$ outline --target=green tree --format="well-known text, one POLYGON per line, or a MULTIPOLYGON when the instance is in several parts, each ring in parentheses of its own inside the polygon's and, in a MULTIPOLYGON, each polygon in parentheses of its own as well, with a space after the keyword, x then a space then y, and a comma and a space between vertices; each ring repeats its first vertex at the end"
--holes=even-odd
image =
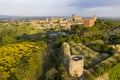
POLYGON ((17 40, 11 36, 4 36, 3 38, 2 36, 1 43, 1 44, 5 45, 6 44, 12 44, 17 42, 17 40))

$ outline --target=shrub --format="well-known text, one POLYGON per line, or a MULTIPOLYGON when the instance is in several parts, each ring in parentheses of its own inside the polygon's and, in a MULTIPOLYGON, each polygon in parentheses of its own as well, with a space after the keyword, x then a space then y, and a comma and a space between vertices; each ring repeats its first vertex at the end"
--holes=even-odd
POLYGON ((93 75, 87 75, 89 76, 85 79, 88 80, 94 80, 95 79, 93 75))

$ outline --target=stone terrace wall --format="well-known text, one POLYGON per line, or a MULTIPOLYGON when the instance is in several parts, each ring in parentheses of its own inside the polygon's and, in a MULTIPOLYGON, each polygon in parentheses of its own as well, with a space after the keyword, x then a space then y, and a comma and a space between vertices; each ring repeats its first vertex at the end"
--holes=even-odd
POLYGON ((108 73, 105 73, 105 74, 95 79, 96 80, 109 80, 109 78, 108 73))
POLYGON ((68 57, 71 56, 70 49, 70 45, 66 42, 64 42, 63 45, 63 52, 64 50, 63 54, 64 52, 64 57, 68 57))

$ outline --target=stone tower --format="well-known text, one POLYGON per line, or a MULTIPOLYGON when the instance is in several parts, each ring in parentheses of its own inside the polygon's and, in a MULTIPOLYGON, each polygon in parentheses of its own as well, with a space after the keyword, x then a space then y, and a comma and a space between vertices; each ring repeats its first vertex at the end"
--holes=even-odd
POLYGON ((95 22, 97 18, 95 14, 93 17, 93 18, 95 22))
POLYGON ((83 72, 84 60, 83 56, 77 55, 73 55, 69 57, 69 74, 70 72, 71 76, 78 77, 82 76, 83 72))

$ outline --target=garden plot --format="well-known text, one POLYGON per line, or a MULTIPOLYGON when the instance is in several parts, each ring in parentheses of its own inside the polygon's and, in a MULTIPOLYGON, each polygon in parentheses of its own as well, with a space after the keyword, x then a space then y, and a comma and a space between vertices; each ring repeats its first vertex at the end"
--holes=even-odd
POLYGON ((88 67, 94 65, 107 58, 108 57, 110 56, 107 54, 103 54, 105 53, 99 54, 101 53, 96 52, 82 44, 83 43, 78 43, 70 42, 71 52, 72 55, 80 55, 84 56, 85 62, 85 67, 88 67))

